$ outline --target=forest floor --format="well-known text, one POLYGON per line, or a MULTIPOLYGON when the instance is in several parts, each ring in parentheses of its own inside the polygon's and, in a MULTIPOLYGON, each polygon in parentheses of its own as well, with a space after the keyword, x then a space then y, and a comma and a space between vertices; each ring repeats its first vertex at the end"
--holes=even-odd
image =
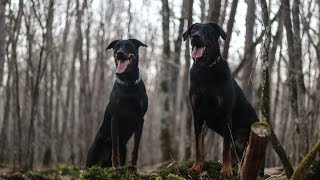
MULTIPOLYGON (((32 171, 24 172, 14 171, 11 169, 4 166, 0 166, 0 179, 17 180, 52 180, 50 179, 63 180, 77 179, 84 180, 112 180, 116 179, 127 180, 181 180, 189 179, 196 180, 213 180, 211 179, 218 180, 222 179, 233 180, 237 180, 238 170, 236 166, 233 170, 234 176, 227 178, 221 178, 220 173, 221 166, 219 162, 213 161, 206 161, 203 168, 203 172, 199 174, 189 173, 188 170, 192 165, 193 161, 185 161, 178 164, 174 162, 168 165, 164 166, 159 166, 140 168, 138 173, 134 173, 126 168, 123 168, 118 170, 114 170, 110 168, 106 168, 94 167, 86 169, 64 165, 57 165, 55 168, 37 171, 32 171)), ((266 179, 271 180, 282 180, 286 179, 284 175, 281 175, 282 169, 280 168, 268 168, 265 173, 272 177, 266 178, 257 178, 260 180, 266 179)))

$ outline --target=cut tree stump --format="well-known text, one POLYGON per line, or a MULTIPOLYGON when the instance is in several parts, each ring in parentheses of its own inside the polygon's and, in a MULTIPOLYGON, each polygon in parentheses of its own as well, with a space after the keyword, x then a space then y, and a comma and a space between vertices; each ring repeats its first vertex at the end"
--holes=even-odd
POLYGON ((240 179, 241 180, 256 180, 259 174, 260 169, 265 157, 265 156, 270 134, 271 134, 270 127, 266 122, 257 122, 253 124, 252 123, 249 144, 247 148, 245 157, 244 162, 241 168, 240 179))

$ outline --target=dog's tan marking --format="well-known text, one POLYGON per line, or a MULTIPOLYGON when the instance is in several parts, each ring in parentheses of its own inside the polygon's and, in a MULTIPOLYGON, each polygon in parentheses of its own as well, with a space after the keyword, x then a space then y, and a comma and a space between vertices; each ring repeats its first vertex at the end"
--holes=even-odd
POLYGON ((204 162, 204 148, 205 150, 204 143, 205 137, 207 130, 207 128, 204 124, 202 131, 199 136, 198 144, 196 144, 196 160, 193 164, 193 165, 189 170, 189 171, 196 172, 198 173, 202 171, 202 169, 204 162))
POLYGON ((221 96, 216 96, 217 100, 219 106, 222 106, 224 102, 224 98, 221 96))
POLYGON ((233 175, 232 168, 232 161, 231 150, 230 149, 226 151, 228 152, 223 152, 223 158, 222 167, 220 172, 221 176, 226 177, 232 176, 233 175))
POLYGON ((191 98, 191 103, 193 107, 196 105, 197 97, 196 95, 192 95, 191 98))

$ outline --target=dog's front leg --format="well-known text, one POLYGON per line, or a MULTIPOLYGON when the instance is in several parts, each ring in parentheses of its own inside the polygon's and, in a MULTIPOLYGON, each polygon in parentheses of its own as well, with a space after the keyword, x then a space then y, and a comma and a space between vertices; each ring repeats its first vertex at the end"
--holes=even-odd
POLYGON ((202 169, 204 162, 204 140, 205 130, 202 129, 204 121, 195 117, 194 120, 195 137, 196 143, 195 152, 196 150, 196 159, 192 167, 188 170, 191 171, 198 172, 198 173, 202 171, 202 169))
POLYGON ((140 120, 142 121, 139 121, 136 129, 134 133, 134 145, 131 157, 129 168, 134 171, 138 170, 136 168, 136 166, 138 157, 138 153, 140 141, 142 133, 144 121, 144 119, 140 120))
POLYGON ((228 117, 228 121, 224 129, 223 138, 223 159, 221 171, 221 176, 227 177, 233 175, 232 168, 232 161, 230 144, 231 142, 231 135, 232 137, 231 130, 231 119, 232 118, 228 117))
POLYGON ((112 167, 116 169, 119 167, 119 135, 119 126, 117 118, 113 117, 112 116, 111 123, 111 127, 112 145, 112 167))

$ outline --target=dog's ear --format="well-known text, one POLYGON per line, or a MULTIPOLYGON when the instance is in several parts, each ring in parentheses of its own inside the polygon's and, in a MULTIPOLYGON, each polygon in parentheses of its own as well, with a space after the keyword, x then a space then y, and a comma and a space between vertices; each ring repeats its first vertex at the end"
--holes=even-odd
POLYGON ((195 24, 193 24, 189 26, 187 30, 187 32, 186 30, 183 34, 183 39, 184 41, 189 37, 190 33, 190 32, 195 24))
POLYGON ((129 39, 130 41, 134 43, 134 45, 138 48, 141 46, 147 47, 148 46, 136 39, 129 39))
POLYGON ((114 46, 121 40, 115 40, 109 44, 105 50, 107 50, 113 48, 114 48, 114 46))
POLYGON ((223 29, 217 24, 212 22, 210 22, 209 25, 216 29, 219 33, 219 34, 224 41, 225 39, 226 41, 227 35, 223 29))

